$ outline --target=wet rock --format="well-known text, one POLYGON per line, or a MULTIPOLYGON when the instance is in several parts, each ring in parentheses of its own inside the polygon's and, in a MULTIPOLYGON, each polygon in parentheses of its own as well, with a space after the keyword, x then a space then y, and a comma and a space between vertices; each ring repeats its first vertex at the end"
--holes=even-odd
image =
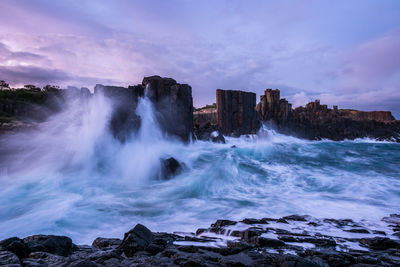
POLYGON ((384 250, 393 248, 400 249, 400 241, 394 240, 387 238, 379 237, 375 237, 373 238, 363 238, 359 240, 360 244, 368 247, 374 250, 384 250))
POLYGON ((0 251, 9 251, 13 253, 19 257, 19 258, 23 258, 27 257, 30 251, 27 245, 20 239, 16 237, 11 237, 13 238, 10 238, 0 241, 0 251))
POLYGON ((174 158, 172 157, 170 157, 170 158, 162 160, 162 178, 165 180, 170 179, 171 177, 176 175, 180 173, 183 169, 183 163, 181 163, 174 158))
POLYGON ((262 219, 247 218, 243 220, 240 222, 247 224, 268 224, 268 221, 263 219, 262 219))
POLYGON ((26 258, 22 259, 23 266, 69 266, 72 261, 75 261, 72 259, 70 259, 62 256, 56 255, 46 252, 34 252, 30 253, 29 258, 26 258))
POLYGON ((122 260, 123 258, 114 250, 110 250, 102 251, 104 250, 100 250, 83 257, 95 262, 101 264, 109 260, 109 259, 113 259, 122 260))
POLYGON ((372 233, 374 234, 385 235, 386 237, 386 232, 377 230, 373 230, 372 233))
POLYGON ((306 216, 294 215, 289 215, 291 216, 286 216, 281 218, 287 221, 307 221, 305 217, 306 216))
POLYGON ((216 134, 212 133, 211 134, 211 141, 215 143, 220 143, 225 144, 226 142, 224 137, 221 133, 217 132, 216 134))
POLYGON ((184 141, 188 141, 193 131, 193 109, 192 88, 187 84, 179 84, 174 79, 157 76, 152 76, 148 77, 144 77, 142 83, 142 88, 149 84, 149 96, 155 107, 157 120, 160 126, 167 134, 178 137, 184 141))
POLYGON ((263 247, 271 247, 275 248, 277 247, 281 247, 285 246, 285 242, 281 241, 283 240, 272 239, 272 238, 259 237, 258 236, 256 245, 263 247))
POLYGON ((246 242, 253 243, 253 244, 257 243, 257 237, 261 235, 261 234, 265 232, 261 229, 253 227, 251 228, 249 228, 242 232, 242 234, 241 239, 246 242))
POLYGON ((76 247, 72 242, 70 238, 65 236, 43 235, 33 235, 35 236, 30 236, 23 239, 24 242, 28 247, 31 252, 46 252, 62 256, 67 256, 71 254, 76 247))
POLYGON ((256 95, 255 93, 232 90, 224 90, 218 89, 216 92, 216 105, 217 113, 218 127, 222 134, 228 135, 232 134, 236 136, 247 134, 256 133, 260 126, 255 110, 256 102, 256 95))
POLYGON ((400 225, 400 214, 391 214, 389 215, 391 216, 382 218, 382 221, 384 221, 388 223, 393 223, 399 225, 400 225))
POLYGON ((122 240, 121 239, 113 238, 104 238, 98 237, 93 241, 92 246, 96 248, 103 249, 115 248, 119 246, 122 242, 122 240))
POLYGON ((354 220, 348 219, 338 219, 340 220, 334 219, 324 219, 323 222, 328 223, 334 224, 338 226, 339 227, 348 226, 353 227, 357 227, 360 226, 352 221, 354 220))
POLYGON ((335 247, 336 245, 336 243, 334 239, 332 238, 320 238, 310 237, 308 238, 302 238, 301 240, 302 242, 306 242, 314 244, 321 247, 335 247))
POLYGON ((370 232, 368 230, 364 229, 349 229, 347 230, 342 230, 344 231, 354 233, 358 233, 369 234, 370 232))
POLYGON ((17 267, 21 267, 21 265, 20 261, 17 256, 13 253, 9 251, 0 251, 0 266, 17 267))
POLYGON ((294 135, 298 137, 315 140, 327 139, 336 140, 352 139, 366 137, 375 138, 379 140, 387 140, 399 142, 400 121, 396 121, 390 112, 386 111, 373 111, 369 112, 339 109, 335 105, 333 109, 329 109, 327 105, 321 105, 319 99, 309 103, 304 107, 298 107, 293 110, 290 103, 285 99, 281 99, 279 90, 268 89, 260 97, 260 101, 256 107, 258 118, 265 123, 271 124, 279 133, 294 135))
POLYGON ((247 253, 241 252, 240 253, 233 255, 229 255, 220 259, 219 262, 222 266, 255 266, 253 258, 248 255, 247 253))
POLYGON ((289 224, 288 221, 282 218, 279 219, 275 222, 282 223, 289 224))
POLYGON ((232 225, 236 225, 237 223, 236 221, 226 220, 218 220, 213 224, 211 224, 211 227, 216 228, 220 228, 226 226, 232 225))
POLYGON ((323 225, 315 222, 309 222, 308 225, 316 227, 319 226, 323 225))
POLYGON ((71 263, 69 266, 72 267, 98 267, 99 265, 94 262, 87 259, 82 259, 84 260, 80 260, 76 262, 71 263))
POLYGON ((130 232, 125 233, 124 238, 122 242, 118 248, 122 250, 127 257, 133 257, 136 252, 145 250, 151 243, 153 240, 153 235, 151 231, 147 228, 141 224, 137 224, 134 228, 129 231, 130 232))
POLYGON ((208 229, 203 228, 199 228, 198 230, 197 228, 196 235, 199 235, 208 231, 208 229))

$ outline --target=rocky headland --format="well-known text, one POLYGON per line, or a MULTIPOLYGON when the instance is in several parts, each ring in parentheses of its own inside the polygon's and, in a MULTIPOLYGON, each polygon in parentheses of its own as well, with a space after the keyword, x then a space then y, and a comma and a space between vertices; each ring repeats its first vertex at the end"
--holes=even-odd
POLYGON ((260 98, 260 102, 256 103, 256 93, 233 90, 216 89, 216 103, 199 109, 193 109, 192 88, 186 84, 180 84, 171 78, 163 78, 159 76, 144 77, 141 84, 125 87, 96 85, 93 94, 86 88, 72 88, 63 90, 55 86, 46 85, 43 89, 28 85, 20 89, 3 88, 0 92, 0 132, 4 133, 34 125, 38 122, 44 121, 49 116, 63 109, 71 98, 85 99, 101 93, 113 102, 113 113, 110 123, 110 129, 115 137, 122 142, 140 127, 141 120, 136 111, 139 98, 143 96, 146 88, 148 88, 148 96, 153 103, 156 113, 157 121, 163 131, 167 135, 187 142, 192 139, 210 140, 216 142, 225 142, 223 135, 228 136, 236 136, 257 133, 261 124, 265 124, 281 133, 311 140, 319 140, 323 139, 340 140, 362 138, 366 137, 381 140, 400 142, 400 121, 396 120, 389 111, 361 111, 345 109, 338 109, 337 105, 331 109, 324 105, 318 100, 309 103, 304 107, 298 107, 293 109, 291 104, 285 99, 280 98, 280 90, 267 89, 260 98))
POLYGON ((355 222, 349 219, 319 219, 308 216, 292 215, 279 218, 264 218, 260 219, 248 218, 241 221, 218 220, 208 228, 198 230, 194 233, 164 233, 152 232, 140 223, 124 234, 123 239, 99 237, 95 239, 91 245, 75 245, 68 236, 36 235, 23 238, 13 237, 0 241, 0 266, 7 266, 128 266, 400 266, 400 215, 393 214, 388 217, 383 218, 380 224, 371 224, 366 221, 355 222))

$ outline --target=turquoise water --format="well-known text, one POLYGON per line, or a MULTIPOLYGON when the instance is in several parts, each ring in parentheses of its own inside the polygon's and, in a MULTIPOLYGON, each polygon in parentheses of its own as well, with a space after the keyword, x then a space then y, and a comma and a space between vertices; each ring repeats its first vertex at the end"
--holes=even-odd
POLYGON ((156 125, 151 103, 143 98, 137 110, 145 122, 141 130, 126 143, 122 144, 113 139, 108 130, 108 123, 113 106, 101 96, 97 96, 87 103, 72 102, 66 112, 56 115, 33 131, 6 137, 1 143, 3 153, 0 164, 0 239, 12 236, 22 237, 37 233, 69 235, 77 244, 89 244, 97 237, 120 237, 137 223, 142 223, 154 231, 193 231, 201 227, 207 227, 218 218, 233 219, 275 217, 293 214, 307 214, 315 217, 365 219, 369 221, 377 221, 391 213, 400 213, 400 144, 362 140, 337 142, 327 141, 308 141, 278 134, 268 129, 262 129, 258 135, 239 138, 227 138, 227 144, 215 144, 208 142, 196 142, 186 145, 163 135, 156 125), (160 159, 173 156, 186 165, 183 172, 169 181, 159 180, 160 159))

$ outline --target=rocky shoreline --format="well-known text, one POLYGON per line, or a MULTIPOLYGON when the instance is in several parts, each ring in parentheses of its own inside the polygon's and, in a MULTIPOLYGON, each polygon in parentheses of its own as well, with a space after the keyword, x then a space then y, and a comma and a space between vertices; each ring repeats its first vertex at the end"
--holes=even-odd
POLYGON ((96 85, 93 94, 86 88, 61 89, 57 86, 46 85, 43 89, 30 85, 17 89, 11 87, 0 91, 0 134, 11 133, 28 127, 33 122, 43 122, 51 115, 66 109, 71 99, 79 99, 84 103, 90 98, 98 94, 103 95, 112 103, 113 110, 110 118, 109 127, 115 138, 123 142, 139 129, 141 124, 141 118, 136 111, 139 99, 144 96, 146 90, 155 110, 157 123, 165 134, 186 142, 197 139, 223 143, 223 136, 237 136, 257 133, 263 123, 280 133, 310 140, 330 139, 335 141, 344 140, 353 140, 359 138, 369 138, 384 141, 400 142, 400 121, 395 119, 390 111, 363 111, 348 109, 340 109, 334 105, 332 109, 316 100, 307 104, 303 107, 294 108, 285 98, 281 98, 279 90, 266 89, 257 104, 255 92, 216 89, 216 103, 199 109, 193 109, 192 87, 187 84, 181 84, 171 78, 156 76, 144 77, 142 83, 127 87, 96 85), (216 137, 212 134, 217 132, 216 137))
POLYGON ((363 220, 359 222, 348 219, 319 219, 308 216, 292 215, 279 218, 245 219, 241 221, 218 220, 206 229, 199 229, 194 233, 159 233, 153 232, 139 223, 124 235, 123 239, 98 237, 91 245, 75 245, 69 237, 49 235, 34 235, 22 239, 14 237, 0 241, 0 266, 143 266, 400 266, 400 215, 393 214, 388 217, 384 217, 381 222, 373 224, 363 220))

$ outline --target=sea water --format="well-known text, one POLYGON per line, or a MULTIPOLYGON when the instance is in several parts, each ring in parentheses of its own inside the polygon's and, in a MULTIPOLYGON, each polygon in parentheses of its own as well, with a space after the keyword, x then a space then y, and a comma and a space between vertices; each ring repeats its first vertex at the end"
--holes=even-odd
POLYGON ((32 130, 2 137, 0 144, 0 239, 14 236, 23 237, 34 234, 53 234, 70 236, 76 244, 89 244, 97 237, 120 237, 139 222, 153 231, 185 231, 192 232, 199 228, 207 227, 217 219, 233 219, 275 217, 293 214, 309 215, 321 218, 350 218, 356 220, 378 221, 383 217, 400 211, 400 144, 363 139, 352 141, 310 141, 282 135, 263 127, 258 134, 239 138, 226 137, 226 145, 200 141, 185 144, 162 133, 157 124, 151 102, 146 97, 141 99, 136 112, 142 117, 142 127, 123 144, 112 137, 108 127, 113 108, 112 104, 99 93, 87 100, 77 99, 70 102, 64 111, 52 116, 32 130), (181 173, 169 180, 160 180, 161 160, 172 157, 186 165, 181 173))

